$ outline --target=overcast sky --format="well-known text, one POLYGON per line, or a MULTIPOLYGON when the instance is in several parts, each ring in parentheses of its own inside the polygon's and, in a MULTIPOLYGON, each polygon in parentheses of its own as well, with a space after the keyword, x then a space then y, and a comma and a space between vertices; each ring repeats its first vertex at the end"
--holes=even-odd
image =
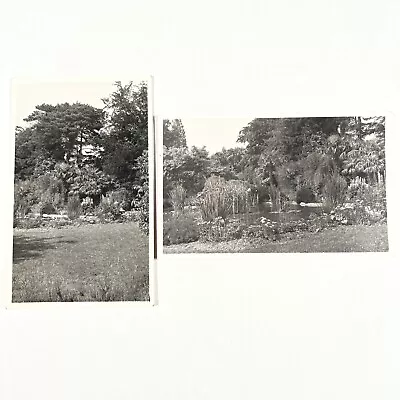
POLYGON ((53 105, 66 102, 70 103, 79 102, 91 105, 95 107, 102 108, 104 104, 101 99, 109 96, 115 90, 114 81, 103 82, 23 82, 14 81, 12 87, 12 97, 14 108, 13 117, 14 115, 14 126, 18 125, 23 126, 27 124, 22 120, 35 110, 35 106, 45 103, 53 105))
POLYGON ((240 131, 244 127, 253 119, 251 118, 197 118, 189 119, 183 118, 182 123, 185 130, 188 147, 195 146, 200 147, 205 146, 211 154, 221 150, 224 146, 225 148, 240 147, 244 145, 236 142, 240 131))

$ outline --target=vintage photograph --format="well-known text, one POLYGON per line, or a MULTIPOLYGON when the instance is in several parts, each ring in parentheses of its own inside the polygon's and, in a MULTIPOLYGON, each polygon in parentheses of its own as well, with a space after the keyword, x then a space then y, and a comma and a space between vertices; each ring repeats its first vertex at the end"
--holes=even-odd
POLYGON ((35 82, 14 80, 12 86, 13 113, 15 132, 14 207, 12 287, 12 303, 39 302, 92 302, 149 301, 149 182, 148 81, 66 82, 35 82))
POLYGON ((163 253, 261 253, 388 252, 385 174, 385 116, 351 116, 344 117, 258 118, 197 118, 163 120, 163 253))

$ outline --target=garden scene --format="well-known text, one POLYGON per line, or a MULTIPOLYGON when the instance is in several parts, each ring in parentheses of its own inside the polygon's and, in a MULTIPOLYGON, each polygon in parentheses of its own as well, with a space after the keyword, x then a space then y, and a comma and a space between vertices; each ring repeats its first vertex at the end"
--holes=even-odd
MULTIPOLYGON (((78 101, 46 103, 46 94, 51 92, 43 86, 43 93, 36 94, 38 101, 31 111, 16 128, 15 135, 14 232, 12 288, 12 302, 149 301, 149 220, 148 129, 147 83, 143 82, 122 84, 118 81, 110 85, 104 97, 92 99, 95 106, 78 101)), ((66 92, 72 88, 65 84, 57 86, 66 92)), ((96 95, 86 94, 86 99, 96 95)), ((28 86, 23 93, 28 93, 28 86)))
MULTIPOLYGON (((214 145, 212 135, 203 141, 204 145, 198 145, 201 140, 198 128, 195 139, 193 120, 190 123, 192 133, 185 126, 185 120, 164 120, 163 175, 163 235, 164 253, 267 252, 377 252, 388 251, 385 179, 385 117, 259 118, 249 121, 231 134, 230 147, 223 146, 219 151, 208 152, 208 147, 214 145), (197 145, 188 146, 189 141, 197 145)), ((217 123, 215 119, 199 120, 195 123, 204 128, 217 123)))

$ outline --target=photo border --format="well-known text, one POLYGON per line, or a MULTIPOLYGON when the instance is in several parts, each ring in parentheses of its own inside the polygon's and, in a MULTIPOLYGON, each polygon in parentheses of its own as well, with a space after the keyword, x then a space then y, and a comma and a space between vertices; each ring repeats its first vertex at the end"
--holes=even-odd
MULTIPOLYGON (((158 299, 156 264, 154 256, 155 242, 155 221, 154 217, 155 203, 155 189, 154 185, 155 179, 155 153, 154 100, 154 75, 138 73, 134 77, 124 75, 117 78, 112 78, 105 76, 96 76, 84 77, 80 76, 22 77, 13 77, 9 80, 10 118, 9 128, 10 136, 11 167, 13 183, 14 181, 15 159, 15 136, 14 115, 16 107, 16 100, 13 94, 13 81, 23 82, 46 83, 53 83, 69 82, 74 83, 107 82, 126 81, 139 82, 143 81, 147 83, 148 109, 148 148, 149 192, 149 249, 148 253, 149 265, 149 301, 117 301, 103 302, 99 301, 67 302, 12 302, 13 235, 13 225, 3 230, 11 236, 11 246, 6 247, 8 251, 3 273, 5 279, 0 282, 0 304, 7 310, 35 310, 64 311, 80 309, 138 309, 152 307, 158 304, 158 299)), ((12 198, 11 206, 9 210, 12 217, 14 189, 10 190, 12 198)))
POLYGON ((170 263, 173 259, 190 261, 194 259, 215 260, 219 263, 228 263, 238 257, 244 262, 265 261, 266 256, 272 262, 276 260, 288 262, 295 259, 302 258, 308 259, 315 258, 316 263, 321 261, 320 257, 352 257, 356 263, 366 255, 374 257, 383 257, 382 261, 386 262, 393 258, 396 251, 394 233, 390 228, 395 222, 394 218, 395 210, 390 206, 394 205, 390 200, 395 194, 395 154, 390 154, 395 142, 396 126, 396 114, 386 108, 357 109, 355 106, 351 114, 337 106, 337 112, 306 112, 302 111, 284 112, 275 113, 271 115, 267 113, 263 116, 236 115, 231 117, 225 114, 219 115, 181 115, 177 116, 157 115, 156 135, 159 139, 157 150, 158 167, 156 171, 157 191, 157 212, 160 217, 156 220, 158 233, 157 244, 159 249, 158 256, 160 260, 167 258, 170 263), (195 253, 164 253, 163 240, 163 123, 164 119, 224 119, 249 118, 249 122, 255 118, 291 118, 351 116, 349 115, 380 116, 385 116, 385 156, 386 178, 385 184, 387 204, 387 223, 388 251, 382 252, 342 252, 278 253, 245 253, 241 252, 233 253, 205 253, 201 252, 195 253), (388 220, 392 221, 390 225, 388 220))

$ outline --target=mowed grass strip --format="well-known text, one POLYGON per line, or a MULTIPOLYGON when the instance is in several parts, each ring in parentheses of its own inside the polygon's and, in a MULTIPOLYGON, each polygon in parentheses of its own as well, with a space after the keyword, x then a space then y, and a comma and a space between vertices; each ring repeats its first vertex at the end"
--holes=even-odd
POLYGON ((197 242, 168 246, 164 246, 164 253, 233 253, 237 252, 250 253, 306 253, 343 252, 383 252, 388 251, 388 233, 386 224, 368 226, 360 225, 335 227, 316 233, 305 232, 299 234, 297 238, 292 238, 288 240, 283 239, 277 242, 273 242, 263 239, 255 239, 251 240, 241 239, 224 242, 215 243, 207 242, 197 242))
POLYGON ((142 233, 136 223, 113 223, 81 226, 58 229, 44 229, 14 230, 12 302, 89 301, 149 301, 149 241, 147 236, 142 233))

